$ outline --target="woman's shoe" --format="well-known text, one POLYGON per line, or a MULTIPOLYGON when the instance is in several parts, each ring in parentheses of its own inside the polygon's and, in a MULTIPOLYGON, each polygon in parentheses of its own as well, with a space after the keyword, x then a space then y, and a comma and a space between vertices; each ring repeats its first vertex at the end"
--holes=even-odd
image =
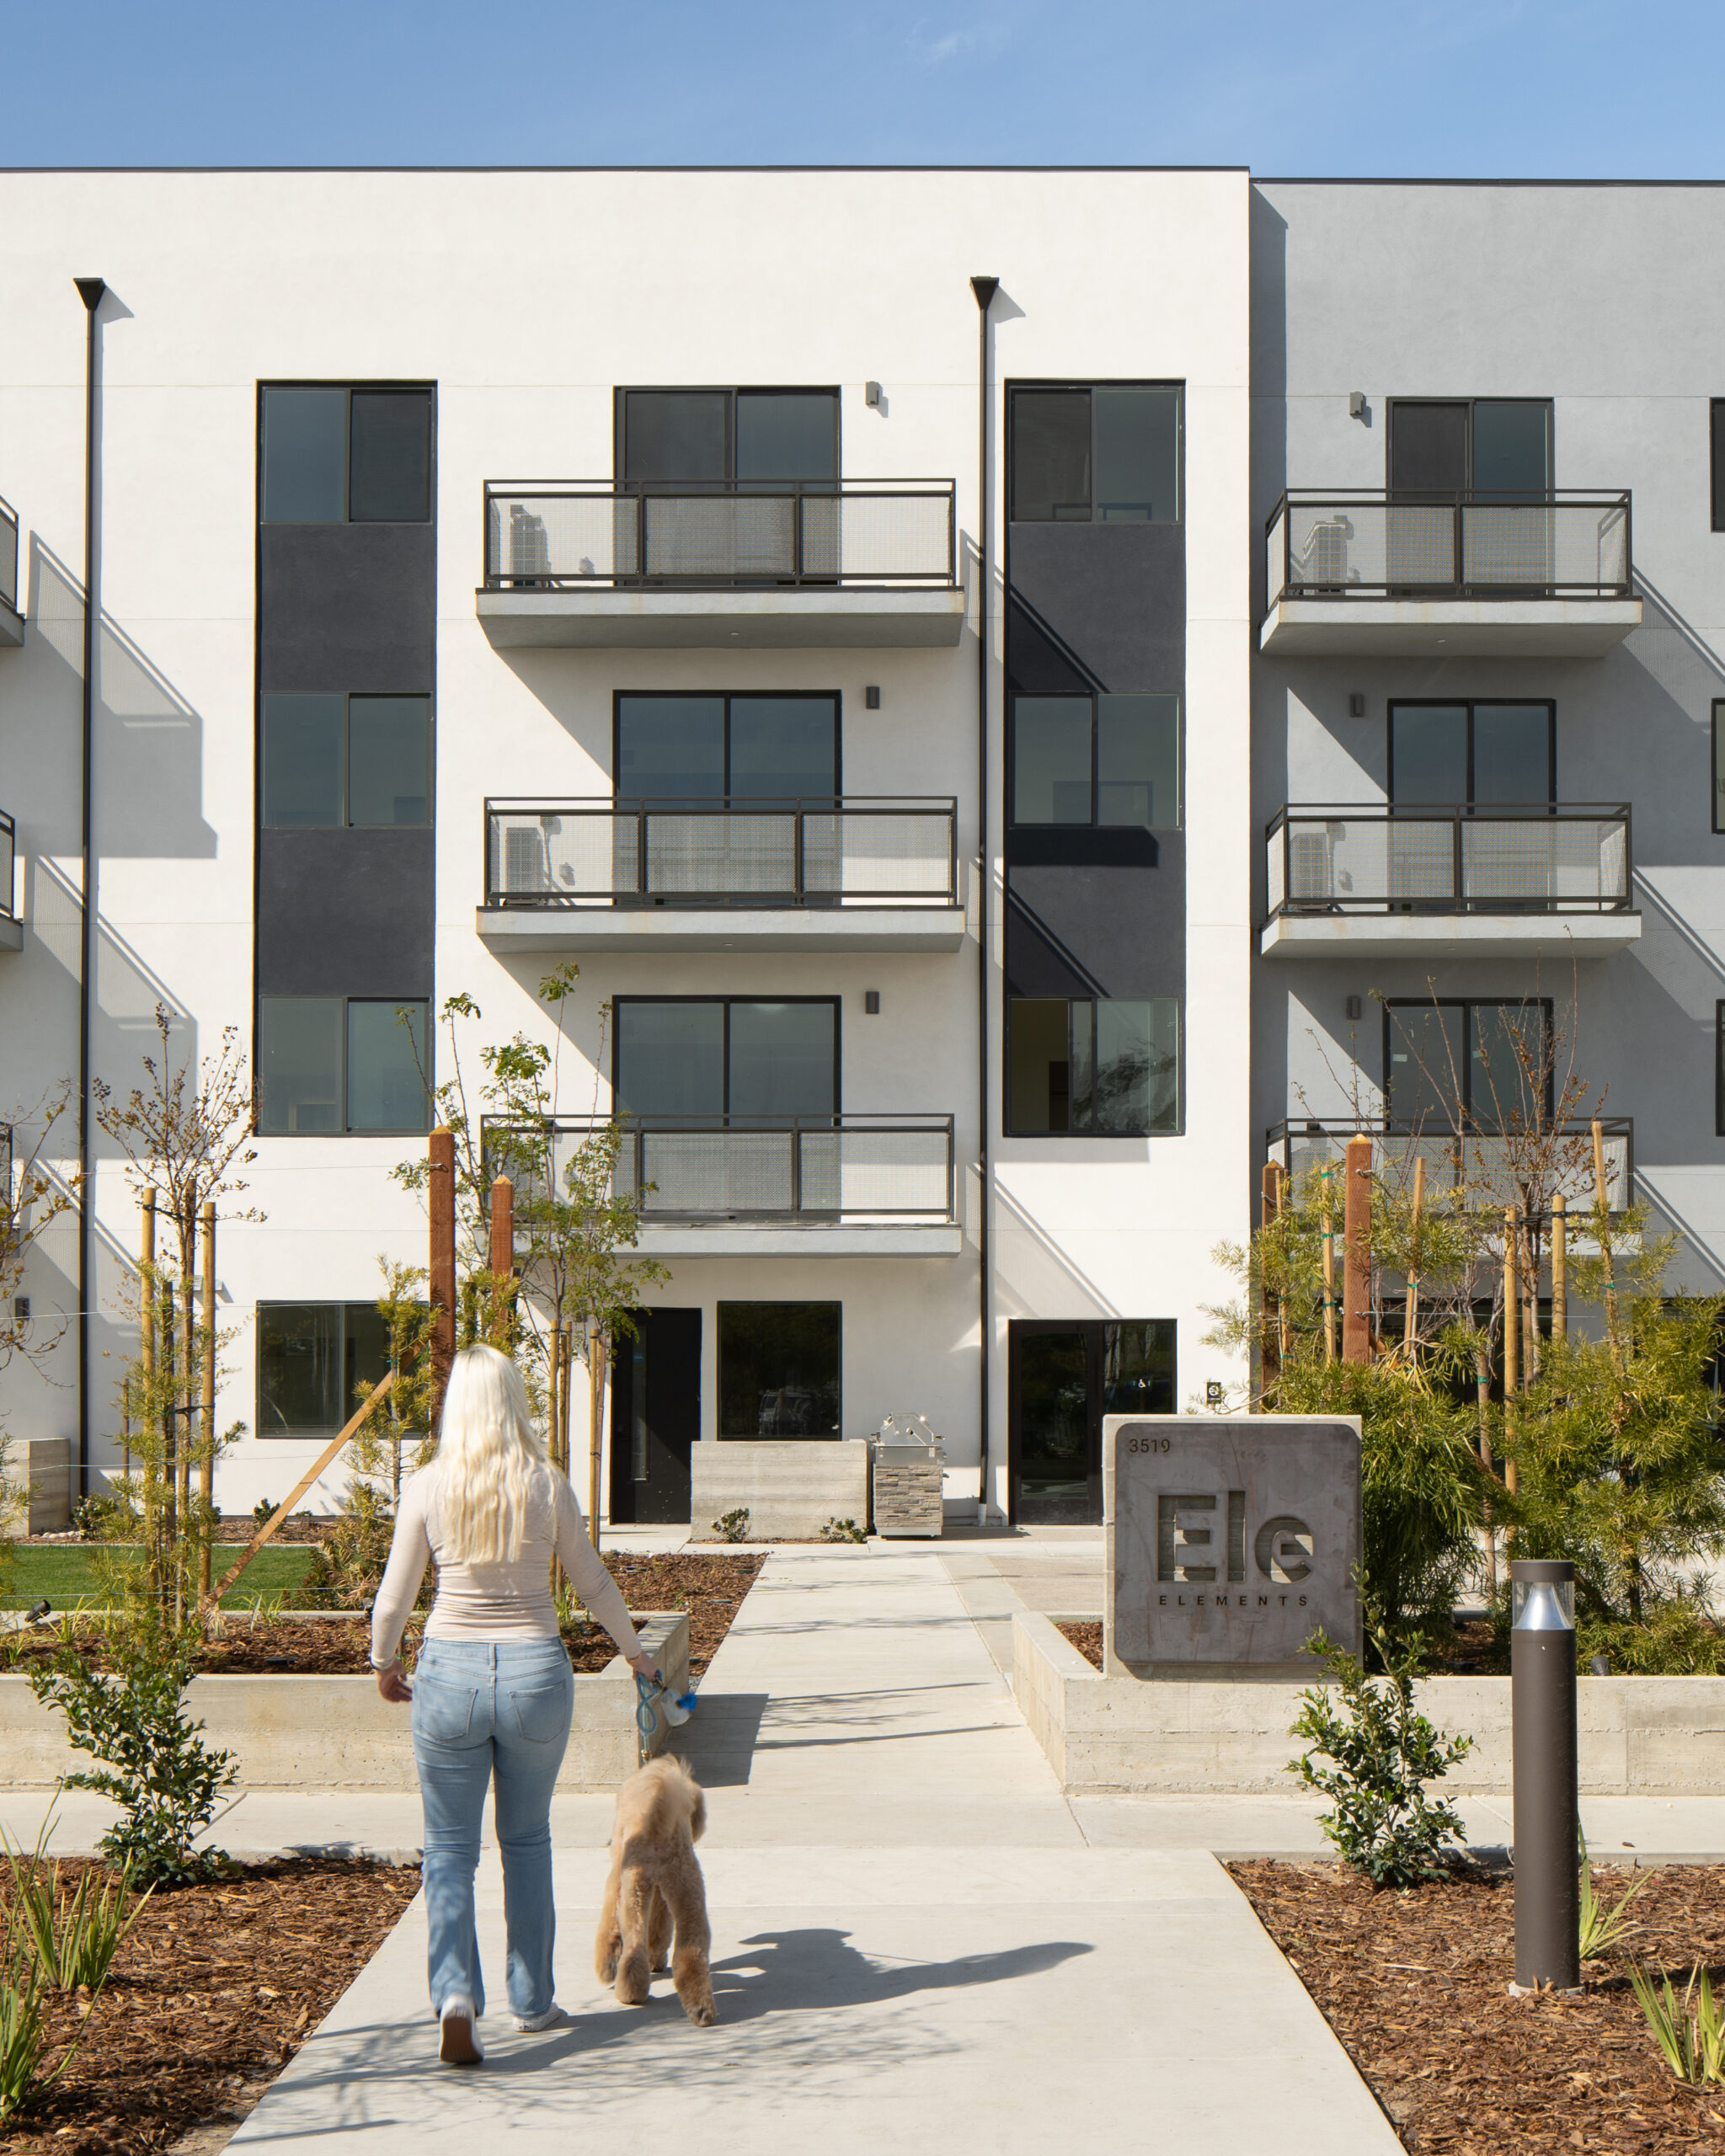
POLYGON ((516 2015, 513 2017, 515 2027, 519 2031, 528 2032, 538 2032, 567 2025, 572 2018, 563 2009, 554 2004, 539 2015, 529 2017, 516 2015))
POLYGON ((475 2065, 483 2062, 484 2055, 475 2025, 477 2017, 473 1999, 466 1994, 455 1993, 445 1999, 440 2011, 441 2036, 439 2056, 441 2063, 464 2066, 475 2065))

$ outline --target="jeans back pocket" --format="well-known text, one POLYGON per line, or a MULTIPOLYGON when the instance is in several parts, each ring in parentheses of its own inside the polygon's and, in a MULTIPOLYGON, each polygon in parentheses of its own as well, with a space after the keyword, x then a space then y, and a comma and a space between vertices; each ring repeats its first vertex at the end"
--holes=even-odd
POLYGON ((573 1701, 573 1676, 566 1675, 561 1679, 535 1678, 509 1692, 510 1703, 519 1733, 526 1742, 541 1745, 566 1740, 571 1721, 573 1701))
POLYGON ((468 1735, 478 1694, 476 1687, 450 1683, 428 1673, 422 1665, 415 1673, 411 1712, 413 1737, 430 1744, 461 1744, 468 1735))

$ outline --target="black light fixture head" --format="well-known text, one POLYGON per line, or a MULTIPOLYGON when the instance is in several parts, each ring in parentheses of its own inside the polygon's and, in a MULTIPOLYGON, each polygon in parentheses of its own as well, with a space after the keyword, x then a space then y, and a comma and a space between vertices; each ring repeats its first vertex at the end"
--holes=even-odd
POLYGON ((99 277, 78 277, 74 280, 76 288, 87 309, 93 315, 107 290, 104 280, 99 277))
POLYGON ((980 309, 986 312, 999 287, 1000 280, 996 276, 973 275, 969 280, 980 309))

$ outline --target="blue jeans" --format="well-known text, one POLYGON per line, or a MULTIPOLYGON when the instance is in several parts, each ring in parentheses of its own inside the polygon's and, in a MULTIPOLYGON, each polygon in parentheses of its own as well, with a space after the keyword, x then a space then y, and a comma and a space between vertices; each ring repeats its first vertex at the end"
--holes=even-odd
POLYGON ((430 1929, 429 1981, 434 2013, 453 1994, 466 1993, 483 2012, 484 1998, 474 1917, 474 1883, 486 1788, 495 1774, 495 1826, 504 1873, 509 2001, 517 2015, 537 2016, 553 2005, 554 1936, 549 1803, 571 1726, 574 1678, 560 1640, 489 1643, 433 1639, 423 1645, 412 1684, 411 1730, 424 1805, 423 1885, 430 1929))

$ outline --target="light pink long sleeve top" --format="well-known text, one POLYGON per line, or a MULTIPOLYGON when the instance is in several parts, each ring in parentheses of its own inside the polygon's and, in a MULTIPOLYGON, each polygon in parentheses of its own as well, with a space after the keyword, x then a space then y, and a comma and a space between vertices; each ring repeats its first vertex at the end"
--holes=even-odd
POLYGON ((461 1562, 444 1556, 441 1470, 435 1460, 403 1485, 386 1571, 374 1605, 371 1656, 374 1667, 385 1668, 396 1658, 403 1631, 430 1561, 438 1562, 438 1588, 426 1627, 426 1637, 492 1642, 557 1638, 559 1631, 550 1584, 550 1561, 555 1553, 585 1607, 629 1659, 644 1652, 621 1593, 588 1538, 581 1510, 566 1477, 546 1467, 533 1477, 520 1556, 511 1562, 461 1562))

